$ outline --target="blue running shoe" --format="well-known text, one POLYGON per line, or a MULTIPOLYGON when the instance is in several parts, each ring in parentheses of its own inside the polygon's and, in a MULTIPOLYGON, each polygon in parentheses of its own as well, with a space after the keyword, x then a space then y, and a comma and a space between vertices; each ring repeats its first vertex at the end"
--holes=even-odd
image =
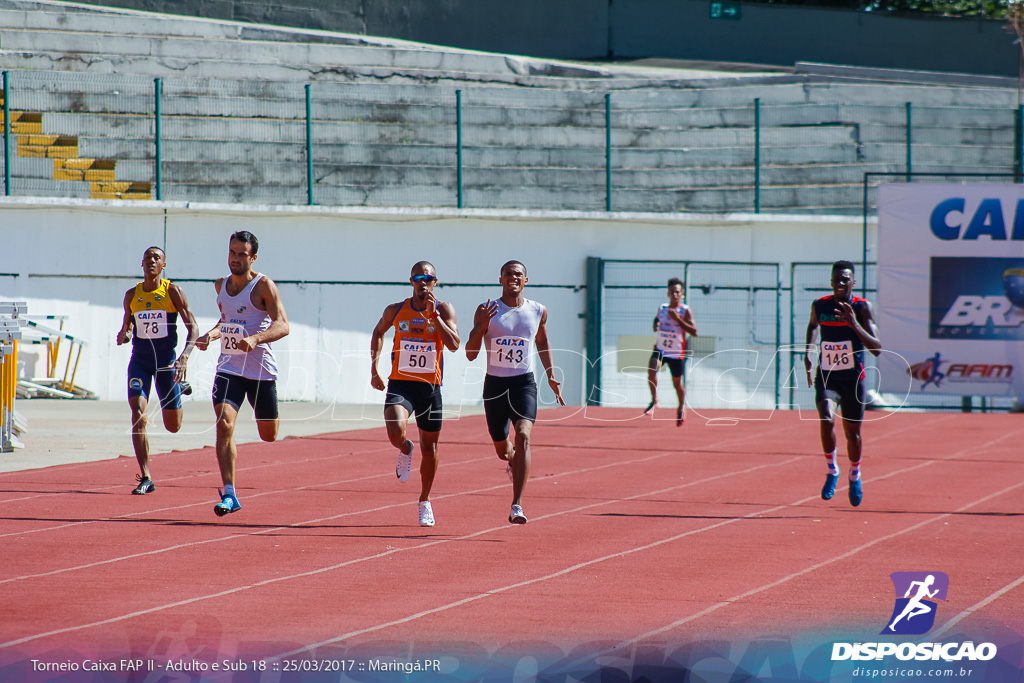
POLYGON ((222 496, 222 501, 214 507, 214 511, 217 516, 221 517, 239 510, 241 506, 236 497, 230 494, 223 494, 219 488, 218 493, 222 496))
POLYGON ((839 474, 828 473, 826 477, 825 483, 821 491, 821 498, 824 500, 830 500, 834 495, 839 474))
POLYGON ((861 503, 863 495, 862 488, 862 484, 860 479, 850 482, 849 492, 849 500, 852 506, 857 507, 861 503))

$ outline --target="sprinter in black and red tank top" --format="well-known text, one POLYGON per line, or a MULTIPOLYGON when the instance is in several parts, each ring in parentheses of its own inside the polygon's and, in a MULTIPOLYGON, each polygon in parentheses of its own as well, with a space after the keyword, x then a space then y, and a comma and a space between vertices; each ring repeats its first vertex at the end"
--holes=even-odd
POLYGON ((833 497, 840 472, 836 460, 836 439, 834 427, 836 407, 841 411, 851 467, 849 497, 851 505, 858 506, 863 498, 860 469, 861 447, 861 424, 863 420, 865 401, 864 378, 864 349, 879 356, 881 345, 870 302, 854 295, 854 265, 848 261, 838 261, 833 264, 831 275, 832 294, 815 300, 812 305, 806 336, 807 351, 805 357, 808 386, 812 386, 813 351, 818 350, 819 363, 813 378, 816 404, 820 419, 820 438, 828 465, 828 473, 820 496, 826 501, 833 497), (814 343, 815 331, 820 328, 820 349, 814 343))

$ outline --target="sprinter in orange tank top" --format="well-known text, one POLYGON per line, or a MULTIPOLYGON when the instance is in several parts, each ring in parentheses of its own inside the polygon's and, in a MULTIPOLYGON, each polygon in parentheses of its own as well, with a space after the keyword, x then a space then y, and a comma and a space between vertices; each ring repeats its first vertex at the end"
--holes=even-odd
POLYGON ((437 279, 435 267, 427 261, 420 261, 412 267, 410 279, 413 289, 412 297, 386 307, 371 336, 371 384, 376 390, 385 391, 385 385, 378 371, 378 361, 382 351, 384 337, 389 329, 395 329, 384 414, 388 438, 400 451, 395 474, 402 483, 410 477, 414 444, 407 436, 407 424, 410 416, 415 416, 420 435, 421 455, 421 492, 419 500, 419 522, 421 526, 434 526, 435 522, 429 497, 438 464, 438 440, 442 422, 441 388, 443 373, 443 349, 457 350, 460 344, 454 307, 450 303, 438 301, 433 292, 437 279))

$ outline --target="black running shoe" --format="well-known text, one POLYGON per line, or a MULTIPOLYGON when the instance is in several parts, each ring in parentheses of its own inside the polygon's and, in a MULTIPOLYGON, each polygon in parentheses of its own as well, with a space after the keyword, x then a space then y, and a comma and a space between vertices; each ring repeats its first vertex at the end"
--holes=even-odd
POLYGON ((139 483, 136 488, 132 492, 133 495, 144 495, 153 492, 155 489, 155 483, 148 477, 143 477, 137 474, 136 478, 139 483))

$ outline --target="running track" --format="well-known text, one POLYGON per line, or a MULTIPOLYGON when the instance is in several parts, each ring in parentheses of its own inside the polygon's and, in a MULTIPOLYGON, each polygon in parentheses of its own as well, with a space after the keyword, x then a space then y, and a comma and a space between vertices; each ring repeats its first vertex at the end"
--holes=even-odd
MULTIPOLYGON (((676 429, 670 410, 659 411, 658 420, 636 419, 636 410, 544 409, 534 432, 532 473, 524 501, 528 525, 507 524, 511 485, 489 445, 482 416, 444 423, 441 462, 432 497, 437 527, 417 526, 418 472, 404 485, 394 478, 395 453, 380 428, 239 446, 240 512, 220 520, 212 512, 219 480, 213 449, 159 455, 154 462, 155 494, 131 497, 136 462, 127 458, 0 475, 0 681, 95 680, 32 671, 29 662, 135 658, 174 661, 330 659, 411 661, 444 655, 447 680, 475 680, 484 661, 504 661, 509 679, 554 662, 569 671, 581 661, 649 655, 690 667, 702 648, 734 662, 752 642, 783 642, 787 648, 877 639, 893 608, 892 571, 944 571, 950 576, 950 591, 927 638, 995 642, 1019 681, 1024 624, 1024 419, 1016 415, 872 414, 865 428, 864 503, 856 510, 847 503, 845 445, 840 442, 841 484, 832 502, 818 498, 824 472, 815 423, 793 412, 690 413, 685 427, 676 429)), ((343 675, 120 673, 96 680, 350 680, 343 675)), ((351 680, 411 680, 362 673, 351 680)))

